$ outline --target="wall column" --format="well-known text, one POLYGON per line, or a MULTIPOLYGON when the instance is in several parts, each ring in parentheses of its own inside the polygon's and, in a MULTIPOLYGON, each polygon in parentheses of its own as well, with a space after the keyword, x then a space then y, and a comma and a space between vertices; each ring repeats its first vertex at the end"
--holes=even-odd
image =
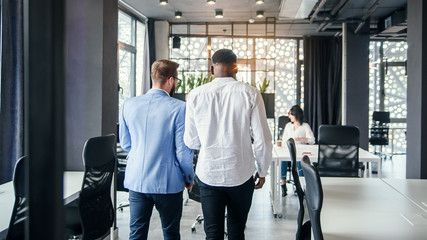
POLYGON ((355 35, 354 31, 357 27, 357 24, 343 23, 343 64, 342 105, 342 125, 354 125, 359 127, 360 133, 360 147, 366 150, 368 149, 369 137, 369 20, 367 20, 359 33, 355 35))
POLYGON ((408 179, 427 179, 427 87, 427 19, 423 13, 427 13, 427 3, 422 0, 409 0, 407 5, 408 25, 408 35, 407 40, 408 46, 407 69, 408 73, 407 80, 407 146, 406 175, 408 179))
POLYGON ((91 0, 67 0, 65 26, 66 24, 65 43, 66 56, 65 65, 65 76, 66 86, 65 101, 66 109, 65 116, 66 122, 65 126, 66 136, 66 170, 83 170, 82 151, 84 143, 88 138, 112 133, 116 133, 117 113, 117 89, 118 85, 117 58, 118 1, 114 0, 95 1, 91 0))

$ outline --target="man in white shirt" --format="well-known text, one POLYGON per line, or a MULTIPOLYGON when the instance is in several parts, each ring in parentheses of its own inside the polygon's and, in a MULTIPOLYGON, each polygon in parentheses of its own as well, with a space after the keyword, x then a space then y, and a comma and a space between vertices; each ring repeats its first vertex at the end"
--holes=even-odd
POLYGON ((237 72, 236 56, 230 49, 220 49, 212 57, 212 64, 211 71, 215 78, 211 83, 204 84, 189 93, 187 100, 184 141, 187 146, 192 149, 200 149, 196 170, 196 174, 199 179, 200 194, 204 219, 204 227, 207 239, 224 239, 224 227, 225 207, 227 207, 227 230, 229 240, 244 239, 244 230, 252 200, 253 191, 263 186, 272 157, 272 138, 267 122, 264 104, 260 93, 254 88, 245 83, 236 81, 235 77, 237 72), (250 140, 253 136, 253 144, 250 140), (253 183, 258 180, 257 185, 253 183))

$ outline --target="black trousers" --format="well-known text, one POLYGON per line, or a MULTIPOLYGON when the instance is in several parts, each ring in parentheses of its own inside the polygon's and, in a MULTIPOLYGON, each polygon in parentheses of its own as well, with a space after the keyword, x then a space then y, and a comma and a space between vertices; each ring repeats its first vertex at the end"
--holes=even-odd
POLYGON ((241 240, 245 239, 244 232, 248 214, 251 206, 254 189, 254 181, 252 177, 250 179, 240 186, 230 187, 218 187, 210 186, 200 181, 199 185, 202 207, 204 218, 204 228, 207 240, 215 240, 224 239, 224 227, 225 209, 227 206, 227 224, 228 240, 241 240))
POLYGON ((131 191, 129 191, 130 215, 130 233, 129 240, 143 240, 148 238, 148 235, 150 220, 153 208, 155 206, 160 215, 164 239, 167 240, 180 240, 180 222, 182 214, 183 197, 183 191, 175 194, 147 194, 131 191))

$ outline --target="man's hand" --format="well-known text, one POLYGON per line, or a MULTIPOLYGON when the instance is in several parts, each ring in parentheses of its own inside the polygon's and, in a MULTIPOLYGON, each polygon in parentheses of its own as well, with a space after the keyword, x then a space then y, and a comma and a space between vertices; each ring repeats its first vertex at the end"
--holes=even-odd
POLYGON ((194 182, 190 183, 189 184, 186 180, 185 183, 185 188, 187 189, 191 189, 194 184, 194 182))
POLYGON ((259 175, 257 172, 255 176, 254 175, 254 180, 255 184, 254 189, 261 189, 263 186, 265 182, 265 177, 259 177, 259 175), (258 179, 258 183, 257 181, 258 179))

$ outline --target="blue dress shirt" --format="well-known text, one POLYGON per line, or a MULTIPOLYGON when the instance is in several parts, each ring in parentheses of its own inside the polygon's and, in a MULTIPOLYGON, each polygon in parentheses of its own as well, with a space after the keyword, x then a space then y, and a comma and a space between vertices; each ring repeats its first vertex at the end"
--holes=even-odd
POLYGON ((169 96, 168 93, 160 89, 151 89, 146 94, 128 99, 124 102, 122 112, 120 117, 119 134, 121 146, 124 150, 129 152, 127 165, 125 175, 124 186, 130 190, 137 192, 151 194, 160 194, 177 193, 183 190, 185 186, 184 177, 187 182, 192 183, 194 178, 193 163, 193 151, 186 146, 183 141, 183 137, 185 125, 185 111, 186 107, 184 102, 169 96))

